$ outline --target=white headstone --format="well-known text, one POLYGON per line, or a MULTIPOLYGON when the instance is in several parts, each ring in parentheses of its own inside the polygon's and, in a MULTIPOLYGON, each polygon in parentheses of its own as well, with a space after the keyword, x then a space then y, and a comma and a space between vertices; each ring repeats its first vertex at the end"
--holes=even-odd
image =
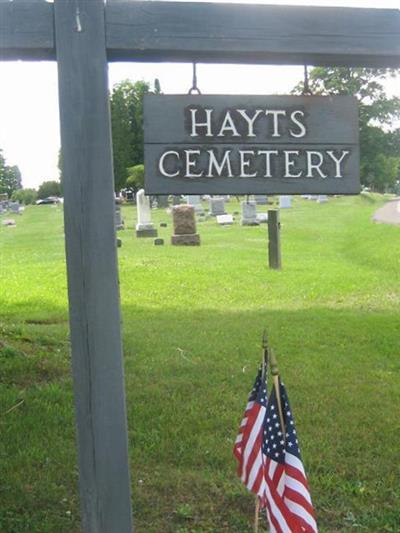
POLYGON ((252 201, 248 202, 244 201, 242 203, 241 201, 242 214, 241 221, 241 225, 257 225, 260 223, 257 219, 256 203, 252 201))
POLYGON ((279 199, 279 208, 283 209, 286 208, 290 208, 292 207, 291 202, 291 197, 289 196, 280 196, 279 199))
POLYGON ((216 219, 218 224, 223 225, 232 225, 234 221, 233 220, 233 215, 229 214, 225 214, 227 215, 217 215, 216 219))
POLYGON ((317 200, 318 203, 324 203, 328 202, 328 199, 327 195, 318 195, 317 200))
POLYGON ((268 213, 257 213, 257 221, 260 223, 267 223, 268 221, 268 213))
POLYGON ((138 221, 136 227, 136 231, 147 230, 151 230, 155 228, 151 221, 151 210, 150 206, 149 197, 145 195, 144 189, 140 189, 136 194, 137 212, 138 221))

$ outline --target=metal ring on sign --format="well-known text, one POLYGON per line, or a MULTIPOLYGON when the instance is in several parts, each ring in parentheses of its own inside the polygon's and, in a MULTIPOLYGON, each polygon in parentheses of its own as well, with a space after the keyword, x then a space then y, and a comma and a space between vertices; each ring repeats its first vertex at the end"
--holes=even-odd
POLYGON ((197 81, 196 64, 197 63, 193 62, 193 77, 192 86, 189 90, 188 93, 189 95, 195 93, 193 92, 197 92, 197 94, 201 95, 201 91, 200 90, 197 86, 197 81))

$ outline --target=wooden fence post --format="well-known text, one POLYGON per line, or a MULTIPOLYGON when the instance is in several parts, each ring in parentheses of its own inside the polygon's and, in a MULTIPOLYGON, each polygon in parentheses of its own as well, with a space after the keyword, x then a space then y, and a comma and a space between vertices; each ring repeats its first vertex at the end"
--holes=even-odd
POLYGON ((268 210, 268 247, 269 267, 272 269, 281 269, 282 265, 281 260, 280 227, 279 214, 279 210, 268 210))
POLYGON ((55 0, 55 17, 56 47, 59 77, 60 115, 64 182, 64 210, 73 372, 76 414, 83 530, 89 533, 132 533, 132 525, 125 403, 114 213, 114 192, 105 32, 104 0, 55 0))

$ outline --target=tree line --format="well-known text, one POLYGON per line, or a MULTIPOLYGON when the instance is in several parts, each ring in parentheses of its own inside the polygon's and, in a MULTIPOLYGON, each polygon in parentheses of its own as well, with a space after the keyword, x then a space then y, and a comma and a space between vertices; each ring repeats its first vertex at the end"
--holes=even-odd
MULTIPOLYGON (((359 106, 360 145, 361 159, 361 185, 377 192, 400 191, 400 98, 386 95, 384 84, 386 79, 399 75, 399 70, 337 67, 316 67, 310 71, 308 87, 304 88, 304 82, 299 83, 293 90, 292 94, 300 94, 306 90, 316 95, 352 95, 357 99, 359 106)), ((110 95, 115 191, 127 188, 138 189, 143 187, 144 174, 143 123, 143 97, 150 92, 161 94, 160 83, 156 79, 153 87, 146 81, 133 82, 126 80, 114 85, 110 95)), ((0 151, 0 191, 19 198, 26 203, 35 199, 35 191, 31 189, 26 193, 21 192, 21 176, 18 167, 8 167, 0 151)), ((62 155, 60 150, 59 162, 60 181, 44 182, 36 193, 38 198, 62 195, 62 155)))
MULTIPOLYGON (((359 106, 360 148, 361 160, 360 171, 361 185, 377 192, 400 192, 400 97, 386 95, 384 81, 399 74, 399 70, 338 67, 316 67, 310 70, 308 92, 314 95, 352 95, 357 99, 359 106)), ((114 157, 115 191, 128 187, 137 188, 143 186, 143 96, 151 90, 149 83, 141 81, 134 83, 127 80, 115 85, 110 98, 114 157)), ((293 89, 292 94, 302 94, 305 89, 303 81, 293 89)), ((160 85, 156 82, 154 92, 160 93, 160 85)))

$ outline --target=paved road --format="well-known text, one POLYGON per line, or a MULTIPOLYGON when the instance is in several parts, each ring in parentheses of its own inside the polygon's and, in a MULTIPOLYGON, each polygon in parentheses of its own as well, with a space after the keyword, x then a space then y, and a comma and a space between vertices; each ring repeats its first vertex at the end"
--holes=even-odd
POLYGON ((373 222, 379 222, 383 223, 400 225, 400 198, 396 198, 384 204, 384 206, 377 210, 373 216, 373 222))

